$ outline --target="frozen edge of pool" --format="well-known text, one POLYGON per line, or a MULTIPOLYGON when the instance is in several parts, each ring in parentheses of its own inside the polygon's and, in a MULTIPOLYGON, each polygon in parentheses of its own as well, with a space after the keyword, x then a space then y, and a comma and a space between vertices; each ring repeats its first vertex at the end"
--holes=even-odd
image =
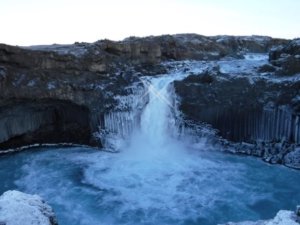
POLYGON ((13 153, 20 152, 25 150, 37 148, 44 147, 50 148, 55 147, 80 147, 92 149, 103 150, 98 147, 94 147, 89 145, 83 145, 71 143, 47 143, 39 144, 41 143, 37 143, 35 144, 22 146, 22 147, 8 149, 6 150, 1 150, 0 148, 0 155, 8 154, 13 153))

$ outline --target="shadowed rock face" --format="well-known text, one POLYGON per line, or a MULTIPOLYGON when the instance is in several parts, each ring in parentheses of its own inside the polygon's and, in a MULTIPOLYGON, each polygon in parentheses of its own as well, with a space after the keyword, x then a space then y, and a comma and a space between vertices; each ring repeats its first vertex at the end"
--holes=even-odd
POLYGON ((227 78, 220 76, 211 78, 210 83, 203 79, 205 76, 200 75, 198 80, 189 77, 182 81, 175 81, 175 90, 181 99, 180 109, 188 119, 195 121, 202 121, 212 125, 220 131, 220 135, 225 138, 232 141, 241 141, 252 142, 258 140, 268 141, 285 139, 292 142, 300 142, 299 133, 295 131, 298 129, 296 112, 300 113, 298 107, 292 108, 292 100, 299 94, 300 82, 292 83, 288 82, 284 83, 270 83, 263 79, 258 80, 252 85, 247 78, 227 78))
POLYGON ((12 101, 7 104, 0 107, 0 148, 4 149, 9 148, 18 147, 22 145, 28 145, 36 143, 61 143, 63 142, 70 143, 91 144, 91 132, 89 111, 86 107, 80 106, 70 102, 58 100, 47 100, 37 101, 19 100, 17 101, 12 101))

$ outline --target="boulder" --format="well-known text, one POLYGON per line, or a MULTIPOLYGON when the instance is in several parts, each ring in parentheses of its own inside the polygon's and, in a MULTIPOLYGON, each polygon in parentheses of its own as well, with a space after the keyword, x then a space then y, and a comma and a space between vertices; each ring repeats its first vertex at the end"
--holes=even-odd
POLYGON ((27 194, 17 191, 8 191, 0 196, 0 224, 7 225, 58 225, 56 218, 52 209, 42 198, 37 195, 31 195, 27 194))
POLYGON ((300 169, 300 148, 296 148, 295 151, 289 152, 289 153, 285 155, 284 160, 284 164, 288 166, 296 169, 300 169))
POLYGON ((264 65, 258 68, 258 72, 261 73, 271 73, 276 71, 276 67, 270 64, 264 64, 264 65))

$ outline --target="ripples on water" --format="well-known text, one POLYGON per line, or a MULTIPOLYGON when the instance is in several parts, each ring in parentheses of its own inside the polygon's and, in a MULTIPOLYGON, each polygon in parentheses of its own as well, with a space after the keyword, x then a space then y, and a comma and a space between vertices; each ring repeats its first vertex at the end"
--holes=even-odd
POLYGON ((41 195, 44 199, 52 205, 57 215, 60 224, 68 225, 133 224, 202 224, 207 225, 230 221, 253 220, 270 218, 274 216, 279 209, 294 209, 295 205, 299 204, 300 198, 299 188, 300 184, 300 172, 279 166, 271 166, 253 158, 232 156, 219 153, 206 152, 198 153, 192 150, 186 150, 185 154, 175 154, 167 160, 163 156, 146 160, 141 160, 141 156, 127 154, 125 158, 121 153, 108 153, 82 148, 69 148, 67 149, 39 149, 1 157, 1 166, 0 175, 2 179, 1 192, 10 189, 18 189, 22 191, 41 195))

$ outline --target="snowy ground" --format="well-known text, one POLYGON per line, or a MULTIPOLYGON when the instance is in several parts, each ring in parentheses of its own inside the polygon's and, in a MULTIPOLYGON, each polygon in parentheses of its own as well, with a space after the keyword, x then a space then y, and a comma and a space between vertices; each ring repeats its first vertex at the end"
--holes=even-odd
POLYGON ((0 196, 0 224, 11 225, 52 225, 56 224, 54 214, 51 207, 44 202, 40 196, 36 195, 31 195, 27 194, 17 191, 8 191, 0 196))

